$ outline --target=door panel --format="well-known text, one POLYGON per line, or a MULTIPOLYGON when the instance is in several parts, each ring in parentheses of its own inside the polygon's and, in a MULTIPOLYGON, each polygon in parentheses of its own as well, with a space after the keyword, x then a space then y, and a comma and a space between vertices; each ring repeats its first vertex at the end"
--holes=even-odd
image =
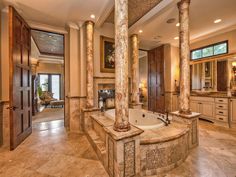
POLYGON ((149 87, 149 98, 148 96, 149 104, 149 110, 156 112, 164 113, 165 111, 165 99, 164 92, 165 94, 164 85, 164 48, 165 47, 161 46, 148 52, 148 63, 149 87))
POLYGON ((10 27, 9 25, 10 33, 10 83, 11 81, 10 88, 10 146, 11 150, 15 149, 23 140, 31 134, 32 130, 31 95, 31 83, 30 60, 30 28, 24 20, 16 11, 13 7, 9 7, 9 17, 10 27))

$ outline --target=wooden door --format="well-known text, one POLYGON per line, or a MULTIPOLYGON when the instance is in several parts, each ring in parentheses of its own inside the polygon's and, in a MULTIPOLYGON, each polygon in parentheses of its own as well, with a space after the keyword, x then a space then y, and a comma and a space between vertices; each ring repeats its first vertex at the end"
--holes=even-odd
POLYGON ((30 40, 31 36, 30 32, 30 28, 21 16, 17 12, 13 7, 9 7, 9 19, 10 51, 10 149, 12 150, 16 148, 23 140, 31 134, 32 130, 32 120, 31 87, 31 80, 30 57, 30 40))
POLYGON ((164 46, 161 46, 148 52, 148 72, 149 80, 148 78, 149 84, 149 95, 148 100, 149 110, 156 112, 164 113, 165 111, 165 101, 164 78, 164 46))
POLYGON ((227 81, 228 77, 227 79, 228 73, 228 65, 227 61, 218 61, 217 64, 217 91, 227 91, 227 81))

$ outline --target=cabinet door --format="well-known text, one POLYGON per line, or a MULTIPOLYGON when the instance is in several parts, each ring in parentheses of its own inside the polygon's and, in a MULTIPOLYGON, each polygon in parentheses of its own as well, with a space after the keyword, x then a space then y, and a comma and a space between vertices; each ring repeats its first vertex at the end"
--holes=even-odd
POLYGON ((214 118, 215 112, 215 104, 213 103, 207 102, 203 102, 201 103, 200 104, 200 112, 202 115, 202 116, 210 118, 214 118))
POLYGON ((195 101, 191 101, 190 104, 190 108, 192 112, 198 112, 199 114, 199 103, 195 101))
POLYGON ((230 102, 230 113, 231 121, 234 123, 236 123, 236 99, 231 99, 230 102))
POLYGON ((179 96, 175 95, 173 95, 172 102, 172 111, 178 111, 179 109, 179 96))

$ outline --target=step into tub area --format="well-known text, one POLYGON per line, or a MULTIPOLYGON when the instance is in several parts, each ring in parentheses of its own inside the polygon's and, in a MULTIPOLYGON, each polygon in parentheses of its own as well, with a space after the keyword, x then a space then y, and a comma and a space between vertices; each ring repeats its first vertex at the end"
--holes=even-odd
POLYGON ((138 174, 142 176, 157 175, 168 171, 180 165, 188 156, 192 148, 196 147, 198 144, 198 114, 195 115, 194 119, 184 119, 176 113, 172 116, 171 123, 167 126, 161 126, 156 128, 144 130, 131 124, 132 129, 128 132, 116 132, 113 130, 114 120, 110 117, 105 116, 102 112, 93 114, 89 117, 91 125, 88 129, 84 129, 90 142, 104 166, 110 176, 117 176, 118 172, 122 176, 132 176, 132 174, 138 174))

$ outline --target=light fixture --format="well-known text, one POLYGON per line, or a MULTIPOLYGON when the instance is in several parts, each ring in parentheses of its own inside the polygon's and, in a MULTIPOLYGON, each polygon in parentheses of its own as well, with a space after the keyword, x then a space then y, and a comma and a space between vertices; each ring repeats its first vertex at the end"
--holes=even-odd
POLYGON ((140 28, 139 33, 143 33, 143 29, 142 31, 140 28))
POLYGON ((178 36, 173 39, 177 40, 179 39, 179 38, 178 36))
POLYGON ((216 24, 221 22, 223 20, 219 19, 217 19, 213 22, 216 24))
POLYGON ((177 23, 176 26, 179 27, 180 25, 180 23, 177 23))
POLYGON ((90 18, 95 19, 95 15, 93 13, 92 15, 91 13, 90 18))

